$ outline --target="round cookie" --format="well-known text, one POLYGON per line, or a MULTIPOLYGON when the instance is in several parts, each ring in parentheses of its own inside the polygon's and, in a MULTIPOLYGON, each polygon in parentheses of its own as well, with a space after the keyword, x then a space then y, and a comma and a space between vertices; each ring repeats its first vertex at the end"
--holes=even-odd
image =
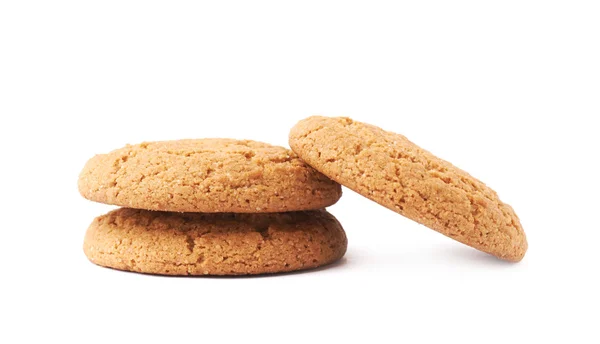
POLYGON ((146 273, 168 275, 236 275, 286 272, 313 268, 334 262, 343 256, 347 247, 346 235, 338 221, 325 210, 266 214, 244 214, 222 213, 218 214, 157 212, 126 208, 122 208, 96 218, 88 229, 84 242, 84 251, 89 260, 96 264, 117 269, 146 273))
POLYGON ((296 211, 318 209, 333 205, 341 196, 341 189, 339 185, 307 165, 288 149, 255 141, 226 139, 196 139, 145 143, 127 146, 106 154, 97 155, 88 161, 80 175, 78 185, 81 195, 90 200, 125 207, 152 210, 187 212, 231 212, 244 213, 296 211))
POLYGON ((510 206, 502 202, 494 191, 469 174, 412 143, 402 135, 385 131, 377 127, 345 118, 332 118, 316 116, 301 121, 290 131, 289 145, 304 161, 332 179, 370 199, 394 211, 467 245, 509 261, 521 261, 528 246, 520 221, 510 206))

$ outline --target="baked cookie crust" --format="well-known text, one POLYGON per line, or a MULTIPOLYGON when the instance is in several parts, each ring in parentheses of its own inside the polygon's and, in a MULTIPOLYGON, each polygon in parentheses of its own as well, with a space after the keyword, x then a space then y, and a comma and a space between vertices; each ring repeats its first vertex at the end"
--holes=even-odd
POLYGON ((307 165, 288 149, 255 141, 226 139, 198 139, 173 141, 151 142, 128 146, 105 154, 97 155, 88 161, 79 176, 78 187, 82 196, 93 201, 125 207, 152 210, 186 212, 225 212, 252 213, 296 211, 318 209, 333 205, 341 196, 341 189, 339 185, 307 165))
POLYGON ((386 131, 378 127, 344 118, 334 118, 315 116, 301 121, 290 131, 289 146, 307 163, 333 180, 394 211, 458 241, 508 261, 521 261, 528 247, 525 234, 517 216, 510 206, 502 202, 494 191, 483 183, 460 169, 414 144, 402 135, 386 131))
POLYGON ((84 241, 84 251, 89 260, 98 265, 121 270, 164 275, 235 275, 262 274, 295 271, 314 268, 331 263, 341 258, 346 252, 347 240, 344 230, 336 219, 324 210, 267 214, 244 214, 222 213, 216 214, 159 212, 122 208, 96 218, 88 228, 84 241))

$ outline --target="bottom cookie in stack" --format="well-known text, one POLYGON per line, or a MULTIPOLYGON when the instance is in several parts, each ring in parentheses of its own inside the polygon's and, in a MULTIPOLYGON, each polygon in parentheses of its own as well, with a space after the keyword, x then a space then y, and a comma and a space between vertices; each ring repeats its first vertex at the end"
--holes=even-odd
POLYGON ((161 212, 122 208, 96 218, 88 229, 84 242, 84 252, 93 263, 116 269, 162 275, 239 275, 287 272, 314 268, 331 263, 341 258, 346 252, 347 240, 344 230, 336 219, 325 210, 277 213, 249 214, 221 213, 185 213, 161 212))

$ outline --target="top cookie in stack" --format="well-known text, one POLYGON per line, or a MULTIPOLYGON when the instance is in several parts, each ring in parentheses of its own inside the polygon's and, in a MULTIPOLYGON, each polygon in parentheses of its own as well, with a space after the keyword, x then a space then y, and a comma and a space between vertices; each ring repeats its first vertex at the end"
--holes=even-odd
POLYGON ((109 153, 98 155, 88 161, 80 175, 78 186, 81 195, 92 201, 138 209, 181 212, 220 212, 253 213, 298 211, 324 208, 337 202, 341 195, 341 186, 306 164, 291 150, 255 141, 226 139, 196 139, 145 143, 127 146, 109 153))

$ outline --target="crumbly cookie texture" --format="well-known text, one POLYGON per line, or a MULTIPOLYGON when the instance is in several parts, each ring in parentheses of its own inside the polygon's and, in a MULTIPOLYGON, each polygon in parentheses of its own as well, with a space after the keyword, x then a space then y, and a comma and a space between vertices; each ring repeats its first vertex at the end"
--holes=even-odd
POLYGON ((521 261, 528 247, 525 234, 518 218, 511 207, 501 201, 493 190, 469 174, 414 144, 402 135, 385 131, 380 128, 346 118, 332 118, 316 116, 301 121, 292 129, 289 138, 289 145, 304 161, 332 179, 374 201, 396 212, 463 243, 508 261, 521 261))
POLYGON ((84 242, 84 251, 89 260, 96 264, 117 269, 145 273, 168 275, 236 275, 273 273, 309 269, 334 262, 343 256, 347 247, 346 235, 338 221, 325 210, 266 214, 200 213, 181 213, 159 212, 122 208, 96 218, 87 231, 84 242))
POLYGON ((341 196, 341 186, 304 163, 291 150, 255 141, 226 139, 196 139, 145 143, 127 146, 106 154, 97 155, 88 161, 79 177, 78 187, 82 196, 93 201, 132 208, 152 210, 188 212, 226 212, 249 213, 296 211, 318 209, 333 205, 341 196))

